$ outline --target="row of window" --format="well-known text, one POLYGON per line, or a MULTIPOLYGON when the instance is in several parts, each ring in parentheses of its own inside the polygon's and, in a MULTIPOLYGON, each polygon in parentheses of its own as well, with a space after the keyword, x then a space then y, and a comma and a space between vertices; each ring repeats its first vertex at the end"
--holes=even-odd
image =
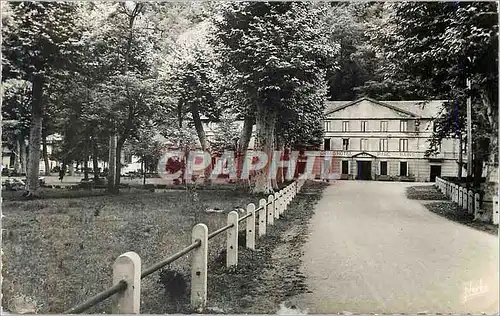
MULTIPOLYGON (((378 150, 383 152, 388 151, 388 139, 379 139, 379 148, 378 150)), ((399 151, 404 151, 404 152, 408 151, 408 139, 400 139, 399 142, 399 151)), ((368 145, 368 139, 360 139, 360 149, 361 151, 365 151, 370 150, 369 146, 368 145)), ((342 150, 350 150, 350 140, 346 138, 342 139, 342 150)), ((330 142, 330 138, 326 138, 324 141, 324 150, 327 151, 331 150, 330 142)))
MULTIPOLYGON (((400 132, 407 132, 408 130, 408 120, 401 120, 400 123, 400 132)), ((380 121, 380 132, 387 132, 388 130, 388 121, 380 121)), ((346 132, 350 131, 350 121, 342 121, 342 132, 346 132)), ((365 132, 368 130, 368 125, 369 121, 360 121, 360 131, 365 132)), ((325 131, 332 131, 331 121, 325 121, 325 131)), ((416 121, 415 124, 415 131, 418 131, 418 121, 416 121)))
MULTIPOLYGON (((408 163, 403 161, 399 162, 400 166, 399 167, 399 175, 402 176, 408 176, 408 163)), ((388 162, 386 161, 380 161, 380 165, 379 174, 382 175, 388 175, 388 162)), ((345 160, 343 161, 342 162, 341 171, 343 175, 345 175, 349 174, 349 161, 345 160)))

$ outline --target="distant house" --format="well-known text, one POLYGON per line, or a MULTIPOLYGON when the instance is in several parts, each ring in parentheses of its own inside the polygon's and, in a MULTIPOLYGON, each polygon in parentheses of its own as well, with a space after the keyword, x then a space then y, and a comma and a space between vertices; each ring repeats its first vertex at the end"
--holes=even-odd
MULTIPOLYGON (((399 180, 412 179, 418 181, 434 181, 436 176, 456 176, 458 171, 459 143, 457 139, 444 139, 442 143, 438 154, 428 158, 424 156, 434 129, 434 120, 438 115, 444 101, 437 100, 428 102, 420 101, 380 101, 368 98, 362 98, 354 101, 328 101, 326 106, 324 125, 325 132, 322 150, 331 151, 332 155, 330 168, 332 173, 340 173, 344 178, 353 179, 392 179, 399 180)), ((465 163, 466 155, 462 155, 465 163)))

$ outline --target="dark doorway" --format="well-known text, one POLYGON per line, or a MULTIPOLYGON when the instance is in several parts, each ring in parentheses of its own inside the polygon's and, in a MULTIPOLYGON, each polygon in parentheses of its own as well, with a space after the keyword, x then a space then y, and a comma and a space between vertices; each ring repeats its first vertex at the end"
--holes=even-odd
POLYGON ((408 174, 408 163, 406 162, 400 162, 400 176, 402 177, 406 177, 408 174))
POLYGON ((381 161, 380 164, 380 175, 387 175, 387 161, 381 161))
POLYGON ((360 180, 371 180, 371 161, 357 161, 357 179, 360 180))
POLYGON ((325 138, 324 141, 324 149, 325 151, 329 151, 331 150, 330 147, 330 138, 325 138))
POLYGON ((436 181, 436 177, 440 177, 441 175, 441 166, 435 165, 431 165, 430 168, 430 180, 431 182, 435 182, 436 181))
POLYGON ((342 174, 346 175, 349 174, 349 162, 347 161, 342 161, 342 174))

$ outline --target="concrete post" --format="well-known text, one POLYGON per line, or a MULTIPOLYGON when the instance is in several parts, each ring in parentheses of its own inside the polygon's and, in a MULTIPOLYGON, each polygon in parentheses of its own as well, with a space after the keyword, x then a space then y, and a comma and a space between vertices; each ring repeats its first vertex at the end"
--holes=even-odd
POLYGON ((463 207, 464 201, 464 196, 465 188, 464 188, 460 186, 460 207, 464 208, 463 207))
POLYGON ((274 225, 274 221, 275 203, 275 198, 272 194, 268 196, 268 203, 270 203, 267 208, 267 224, 270 225, 274 225))
POLYGON ((286 190, 285 197, 286 195, 285 204, 285 212, 288 208, 288 207, 290 200, 290 191, 288 187, 286 190))
POLYGON ((141 280, 141 260, 138 254, 134 252, 128 252, 119 256, 115 261, 113 267, 113 284, 116 284, 122 280, 127 281, 127 287, 124 292, 120 292, 113 296, 112 309, 113 314, 140 314, 140 302, 141 280))
POLYGON ((289 198, 289 193, 288 188, 285 188, 284 191, 283 208, 282 213, 283 213, 287 210, 288 206, 289 198))
POLYGON ((251 216, 246 219, 246 247, 252 250, 255 250, 255 204, 251 203, 247 205, 247 214, 252 214, 251 216))
POLYGON ((260 199, 259 203, 259 207, 262 209, 259 212, 259 237, 264 236, 266 233, 266 225, 267 207, 267 203, 266 199, 260 199))
POLYGON ((288 208, 288 206, 290 202, 290 187, 287 187, 285 190, 285 201, 284 210, 285 212, 288 208))
POLYGON ((469 190, 468 193, 468 200, 467 198, 468 203, 467 208, 468 214, 472 214, 474 211, 474 194, 472 190, 469 190))
POLYGON ((468 192, 466 188, 463 188, 462 193, 462 209, 467 210, 468 206, 468 192))
POLYGON ((463 189, 460 185, 458 188, 458 201, 459 207, 462 207, 462 201, 463 199, 462 195, 463 189))
POLYGON ((479 193, 475 193, 474 196, 474 216, 477 217, 478 213, 480 210, 480 195, 479 193))
POLYGON ((233 226, 227 230, 227 243, 226 264, 227 267, 236 266, 238 261, 238 213, 235 211, 231 211, 228 215, 227 224, 229 225, 233 224, 233 226))
POLYGON ((207 276, 208 254, 208 227, 204 224, 200 223, 200 224, 195 225, 192 231, 192 242, 199 240, 201 241, 201 245, 192 251, 191 277, 191 306, 198 311, 202 311, 206 305, 207 297, 207 276))
POLYGON ((281 203, 281 191, 279 191, 275 193, 275 200, 274 207, 275 205, 274 214, 275 219, 279 219, 281 203))
POLYGON ((280 202, 280 215, 283 214, 286 208, 286 192, 284 188, 282 191, 281 189, 280 202))
POLYGON ((494 196, 493 199, 493 216, 492 218, 493 224, 499 224, 499 201, 498 196, 494 196))

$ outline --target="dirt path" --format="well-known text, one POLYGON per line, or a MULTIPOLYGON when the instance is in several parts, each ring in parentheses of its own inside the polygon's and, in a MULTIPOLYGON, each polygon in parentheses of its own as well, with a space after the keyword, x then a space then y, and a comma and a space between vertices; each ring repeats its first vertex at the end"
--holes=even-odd
POLYGON ((223 254, 215 265, 209 266, 208 312, 219 313, 236 313, 240 314, 251 313, 275 313, 279 311, 281 303, 289 297, 306 292, 305 277, 300 271, 301 258, 303 254, 300 250, 307 236, 307 224, 313 213, 314 204, 320 199, 325 184, 321 183, 311 182, 303 188, 296 201, 292 202, 287 213, 278 220, 265 237, 258 241, 256 251, 250 251, 240 248, 238 268, 234 270, 228 270, 224 267, 225 259, 223 254))

